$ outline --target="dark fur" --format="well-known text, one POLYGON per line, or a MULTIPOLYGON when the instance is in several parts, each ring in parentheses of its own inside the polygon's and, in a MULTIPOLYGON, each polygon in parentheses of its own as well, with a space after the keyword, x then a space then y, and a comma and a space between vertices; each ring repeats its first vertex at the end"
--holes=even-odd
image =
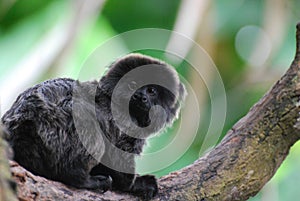
MULTIPOLYGON (((6 112, 2 118, 2 122, 9 134, 7 138, 14 151, 14 159, 27 169, 34 173, 78 188, 97 189, 104 191, 111 189, 132 193, 148 199, 156 195, 158 190, 155 177, 150 175, 141 176, 135 175, 135 167, 134 156, 141 153, 145 142, 144 138, 171 124, 177 116, 180 101, 184 98, 185 90, 174 70, 166 64, 156 59, 136 54, 132 54, 117 61, 111 65, 106 74, 99 82, 81 82, 63 78, 49 80, 30 88, 19 95, 10 110, 6 112), (122 120, 122 129, 115 124, 111 109, 112 93, 121 77, 133 69, 146 64, 155 64, 160 65, 162 70, 161 79, 168 77, 177 94, 172 93, 163 87, 156 85, 150 85, 139 88, 130 99, 129 110, 131 119, 126 118, 122 120), (136 133, 136 137, 126 135, 126 127, 129 121, 133 121, 137 125, 143 128, 152 123, 149 114, 150 108, 155 105, 159 105, 163 107, 167 115, 165 121, 160 123, 142 138, 140 133, 136 133), (96 122, 84 120, 93 117, 93 112, 96 112, 96 122), (119 153, 108 143, 112 143, 117 149, 123 150, 124 155, 119 153), (109 162, 114 168, 102 164, 99 160, 109 162), (81 97, 74 97, 75 90, 79 90, 81 97), (86 142, 79 139, 78 135, 85 135, 86 142), (76 117, 81 119, 77 125, 73 122, 76 117), (114 169, 127 169, 127 173, 114 170, 114 169), (151 87, 155 89, 156 96, 152 96, 151 87), (90 151, 86 150, 85 142, 89 144, 90 151), (100 126, 101 130, 96 128, 95 122, 100 126), (75 113, 72 108, 77 108, 75 113)), ((126 97, 128 86, 121 86, 125 88, 116 96, 120 98, 116 102, 122 103, 122 98, 126 97)), ((121 106, 118 115, 122 119, 124 114, 121 106)))

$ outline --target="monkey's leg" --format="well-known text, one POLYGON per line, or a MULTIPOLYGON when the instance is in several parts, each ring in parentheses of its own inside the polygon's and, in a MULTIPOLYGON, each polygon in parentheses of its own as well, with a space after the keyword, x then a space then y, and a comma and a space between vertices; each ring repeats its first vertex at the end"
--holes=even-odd
POLYGON ((78 188, 82 188, 96 190, 101 190, 104 192, 110 189, 111 189, 112 183, 112 179, 110 176, 102 175, 96 175, 92 176, 88 174, 88 171, 86 171, 82 168, 75 167, 71 168, 66 172, 63 175, 59 180, 68 185, 73 186, 78 188))

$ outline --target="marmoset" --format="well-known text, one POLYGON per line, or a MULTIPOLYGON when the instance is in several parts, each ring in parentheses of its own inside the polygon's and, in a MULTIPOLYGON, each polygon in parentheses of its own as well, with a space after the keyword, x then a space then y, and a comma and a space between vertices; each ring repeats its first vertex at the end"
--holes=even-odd
POLYGON ((31 87, 19 95, 9 110, 5 113, 1 119, 7 133, 6 137, 14 152, 14 160, 27 169, 35 174, 50 179, 62 182, 73 187, 91 189, 98 189, 104 192, 111 189, 117 191, 128 192, 146 199, 154 197, 158 191, 157 182, 153 175, 139 176, 135 170, 135 157, 141 154, 147 137, 158 132, 171 125, 178 116, 179 110, 186 93, 185 88, 173 67, 157 59, 139 54, 131 54, 119 59, 110 65, 107 71, 99 81, 92 81, 82 82, 67 78, 59 78, 46 81, 31 87))

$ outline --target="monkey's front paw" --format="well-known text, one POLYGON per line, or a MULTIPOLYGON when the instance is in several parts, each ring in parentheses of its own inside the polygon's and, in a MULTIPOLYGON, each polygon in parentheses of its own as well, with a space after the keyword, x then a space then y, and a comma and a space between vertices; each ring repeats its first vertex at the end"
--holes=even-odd
POLYGON ((90 177, 95 181, 96 185, 94 186, 96 187, 95 190, 101 190, 101 193, 103 193, 107 191, 107 190, 111 190, 112 188, 112 178, 109 176, 98 175, 90 177))
POLYGON ((157 195, 158 191, 157 181, 153 175, 144 175, 146 176, 141 176, 136 178, 133 188, 134 193, 141 197, 145 200, 149 200, 155 196, 157 195))

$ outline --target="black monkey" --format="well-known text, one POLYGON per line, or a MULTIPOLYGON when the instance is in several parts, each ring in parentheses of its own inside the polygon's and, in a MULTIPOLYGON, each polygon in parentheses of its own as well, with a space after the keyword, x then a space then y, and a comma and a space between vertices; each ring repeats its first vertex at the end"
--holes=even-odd
POLYGON ((2 116, 2 122, 8 133, 7 139, 14 150, 14 159, 20 164, 35 174, 79 188, 98 189, 104 192, 109 189, 131 193, 149 199, 155 196, 158 190, 155 177, 151 175, 140 176, 135 173, 135 165, 134 158, 141 153, 147 137, 170 125, 177 118, 180 105, 185 96, 185 87, 180 81, 176 72, 172 67, 162 61, 138 54, 131 54, 116 61, 109 67, 107 72, 99 81, 81 82, 65 78, 52 79, 36 85, 20 94, 10 109, 2 116))

